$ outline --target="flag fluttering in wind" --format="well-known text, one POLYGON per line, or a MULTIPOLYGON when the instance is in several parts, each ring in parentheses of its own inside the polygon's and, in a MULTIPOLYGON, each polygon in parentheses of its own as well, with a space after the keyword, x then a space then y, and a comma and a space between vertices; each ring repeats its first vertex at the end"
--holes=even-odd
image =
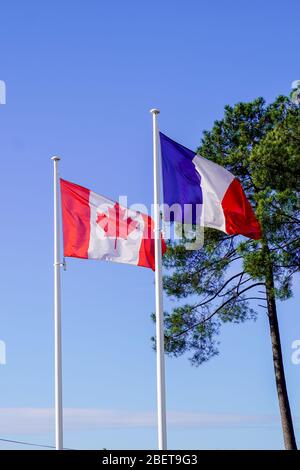
POLYGON ((165 220, 174 221, 218 229, 230 235, 239 234, 255 239, 261 238, 261 230, 260 225, 248 200, 247 199, 240 183, 229 171, 213 162, 204 158, 161 133, 160 132, 164 202, 169 208, 174 207, 174 211, 165 212, 165 220))
MULTIPOLYGON (((155 269, 154 228, 154 222, 152 218, 140 212, 128 209, 79 185, 60 179, 61 190, 64 248, 64 256, 82 258, 102 260, 137 265, 155 269)), ((166 246, 162 239, 162 250, 164 253, 166 246)))

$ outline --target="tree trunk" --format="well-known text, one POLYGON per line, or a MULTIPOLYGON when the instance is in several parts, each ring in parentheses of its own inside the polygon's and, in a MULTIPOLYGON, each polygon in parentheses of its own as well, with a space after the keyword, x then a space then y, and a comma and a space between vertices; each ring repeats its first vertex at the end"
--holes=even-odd
POLYGON ((270 264, 268 268, 268 272, 266 276, 266 288, 267 300, 268 314, 272 347, 273 359, 276 385, 277 389, 283 434, 285 446, 286 450, 297 450, 297 446, 295 436, 291 411, 289 403, 282 355, 280 335, 278 321, 276 303, 274 293, 274 281, 272 265, 270 264))

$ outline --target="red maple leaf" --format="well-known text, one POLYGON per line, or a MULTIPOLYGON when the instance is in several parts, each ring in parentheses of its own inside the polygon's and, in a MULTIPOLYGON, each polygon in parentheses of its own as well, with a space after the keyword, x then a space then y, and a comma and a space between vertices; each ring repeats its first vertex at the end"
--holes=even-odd
POLYGON ((137 229, 139 226, 138 222, 129 217, 126 216, 127 211, 126 209, 122 209, 118 203, 115 203, 114 208, 108 207, 108 215, 105 213, 101 213, 97 212, 97 217, 96 222, 104 231, 107 237, 111 238, 115 238, 115 243, 114 247, 116 250, 117 243, 117 239, 127 239, 130 233, 137 229))

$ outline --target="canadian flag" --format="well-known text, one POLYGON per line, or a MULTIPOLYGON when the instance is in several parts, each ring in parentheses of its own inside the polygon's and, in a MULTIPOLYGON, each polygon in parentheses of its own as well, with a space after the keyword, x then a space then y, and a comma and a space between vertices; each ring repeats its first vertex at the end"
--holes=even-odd
MULTIPOLYGON (((154 222, 152 218, 142 213, 128 209, 79 185, 60 179, 63 224, 64 256, 71 257, 103 260, 136 265, 155 269, 154 230, 154 222)), ((166 244, 162 238, 162 254, 166 249, 166 244)))

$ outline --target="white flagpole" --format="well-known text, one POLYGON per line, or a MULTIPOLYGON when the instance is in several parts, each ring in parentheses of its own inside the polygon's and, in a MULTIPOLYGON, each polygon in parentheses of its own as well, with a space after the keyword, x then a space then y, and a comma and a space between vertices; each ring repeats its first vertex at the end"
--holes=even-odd
POLYGON ((164 343, 164 329, 163 306, 162 273, 161 233, 160 212, 160 170, 159 139, 157 117, 160 111, 157 109, 151 109, 153 120, 153 151, 154 173, 154 212, 155 234, 155 296, 156 318, 156 343, 157 365, 157 407, 158 429, 158 444, 159 450, 167 450, 166 414, 165 381, 164 343))
POLYGON ((60 252, 60 238, 59 215, 59 192, 58 163, 60 158, 54 155, 51 159, 54 164, 54 317, 55 339, 55 440, 56 450, 63 450, 63 418, 62 395, 62 359, 61 336, 61 294, 60 271, 61 267, 60 252))

